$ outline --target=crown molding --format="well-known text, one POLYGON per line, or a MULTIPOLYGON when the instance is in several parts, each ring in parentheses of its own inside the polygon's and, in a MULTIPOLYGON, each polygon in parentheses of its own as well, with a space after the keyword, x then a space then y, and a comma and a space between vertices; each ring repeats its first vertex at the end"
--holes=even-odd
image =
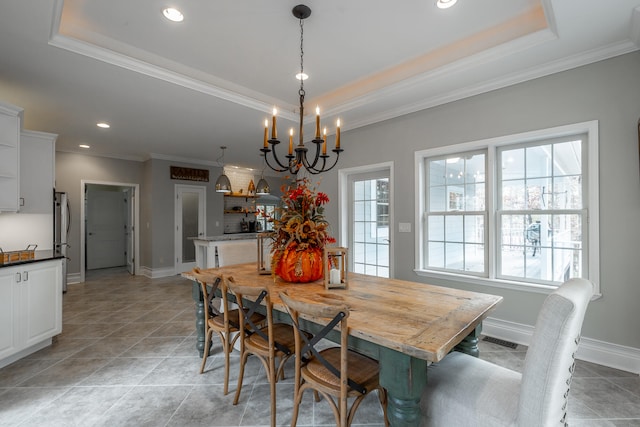
POLYGON ((108 153, 95 153, 87 151, 83 151, 67 149, 59 148, 61 149, 56 148, 56 152, 60 152, 79 155, 94 157, 112 158, 113 159, 130 161, 141 162, 145 162, 148 158, 141 156, 128 155, 124 155, 108 153))
POLYGON ((177 162, 193 164, 208 166, 220 167, 219 163, 212 161, 205 160, 185 157, 166 155, 157 153, 150 153, 149 159, 154 160, 154 159, 161 160, 177 162))
MULTIPOLYGON (((273 107, 275 101, 264 101, 218 86, 200 80, 126 55, 82 41, 53 32, 49 40, 49 45, 97 60, 186 88, 262 112, 269 112, 273 107)), ((290 104, 278 101, 278 105, 283 105, 279 112, 279 117, 294 121, 298 118, 294 111, 296 107, 290 104)))
MULTIPOLYGON (((371 115, 364 119, 350 122, 348 126, 344 126, 344 131, 362 127, 401 116, 488 92, 550 75, 639 50, 640 47, 631 41, 613 44, 600 49, 593 50, 547 63, 535 68, 529 68, 523 71, 510 74, 494 80, 472 85, 438 96, 428 98, 412 104, 405 105, 401 107, 384 111, 378 114, 371 115)), ((365 104, 376 100, 360 101, 365 104)))

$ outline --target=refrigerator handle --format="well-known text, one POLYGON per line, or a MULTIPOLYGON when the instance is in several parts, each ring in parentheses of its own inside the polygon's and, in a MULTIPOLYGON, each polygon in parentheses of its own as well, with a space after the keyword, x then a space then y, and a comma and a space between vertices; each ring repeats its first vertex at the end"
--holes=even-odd
POLYGON ((66 234, 68 235, 70 229, 71 217, 71 213, 69 200, 67 198, 67 217, 68 217, 66 234))

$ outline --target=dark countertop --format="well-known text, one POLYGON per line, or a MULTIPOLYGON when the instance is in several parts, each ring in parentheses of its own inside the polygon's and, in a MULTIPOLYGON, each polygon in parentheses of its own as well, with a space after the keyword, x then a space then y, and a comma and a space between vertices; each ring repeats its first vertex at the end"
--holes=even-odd
POLYGON ((51 260, 65 258, 61 255, 54 255, 53 250, 36 250, 34 254, 35 256, 33 259, 10 262, 5 264, 0 264, 0 268, 13 266, 18 265, 51 260))

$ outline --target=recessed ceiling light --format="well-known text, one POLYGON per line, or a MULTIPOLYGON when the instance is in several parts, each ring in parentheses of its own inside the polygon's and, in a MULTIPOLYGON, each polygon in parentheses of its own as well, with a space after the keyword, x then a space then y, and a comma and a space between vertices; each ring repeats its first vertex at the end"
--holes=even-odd
POLYGON ((96 124, 98 125, 97 126, 101 128, 106 129, 110 128, 110 125, 108 123, 104 122, 100 122, 96 124))
POLYGON ((89 149, 90 147, 89 145, 85 144, 79 144, 79 147, 85 149, 89 149))
POLYGON ((305 73, 297 73, 296 75, 296 79, 301 80, 306 80, 310 77, 305 73))
POLYGON ((457 0, 437 0, 436 5, 437 7, 441 9, 445 9, 450 7, 456 4, 457 0))
POLYGON ((173 8, 167 8, 163 9, 163 15, 168 19, 171 21, 176 22, 181 22, 185 19, 184 18, 183 14, 177 9, 173 8))

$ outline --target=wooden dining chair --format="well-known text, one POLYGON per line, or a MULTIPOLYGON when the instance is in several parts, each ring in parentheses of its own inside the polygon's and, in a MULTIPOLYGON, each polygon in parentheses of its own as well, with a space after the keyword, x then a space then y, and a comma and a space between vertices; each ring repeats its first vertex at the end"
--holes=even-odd
POLYGON ((539 313, 531 343, 528 349, 522 374, 463 353, 454 352, 448 355, 440 362, 431 365, 428 369, 428 380, 421 399, 421 409, 425 417, 423 425, 438 427, 443 425, 500 427, 505 426, 532 427, 566 426, 567 401, 575 365, 575 354, 578 347, 584 315, 593 292, 593 285, 585 279, 570 279, 547 297, 539 313))
MULTIPOLYGON (((241 317, 238 309, 229 309, 228 294, 226 283, 221 276, 214 273, 204 272, 197 267, 192 270, 193 276, 200 285, 204 300, 205 320, 205 346, 199 374, 203 373, 210 350, 213 332, 217 333, 220 338, 225 359, 224 386, 224 395, 228 394, 228 389, 230 362, 230 354, 233 350, 234 345, 240 336, 238 333, 241 322, 241 317), (221 296, 220 303, 221 310, 216 309, 212 303, 215 297, 216 288, 219 288, 221 296)), ((259 326, 264 323, 265 317, 258 313, 254 313, 251 318, 253 324, 259 326)))
POLYGON ((248 356, 253 354, 260 360, 266 372, 270 386, 271 398, 271 426, 276 426, 276 384, 278 380, 284 378, 284 366, 286 362, 294 353, 294 330, 292 326, 284 323, 274 323, 273 316, 273 306, 268 289, 260 286, 242 285, 235 283, 232 278, 225 278, 228 289, 235 295, 236 301, 244 310, 241 318, 240 339, 241 362, 237 388, 233 404, 237 405, 241 392, 245 366, 248 356), (252 317, 262 304, 266 312, 267 326, 258 329, 252 317), (246 332, 253 329, 253 333, 246 332))
POLYGON ((366 395, 374 390, 378 390, 378 397, 383 409, 385 426, 389 426, 386 411, 387 398, 385 389, 379 385, 379 367, 376 361, 352 350, 348 350, 348 326, 349 308, 330 299, 324 300, 322 295, 306 293, 302 294, 281 292, 279 295, 291 316, 296 329, 295 340, 295 399, 291 426, 295 427, 304 390, 310 389, 324 397, 329 403, 335 418, 336 426, 347 427, 351 425, 358 407, 366 395), (338 328, 340 332, 340 347, 331 347, 318 351, 315 346, 334 328, 338 328), (323 325, 323 329, 310 339, 306 337, 300 324, 300 317, 310 318, 315 323, 323 325), (348 409, 349 397, 356 398, 348 409))

